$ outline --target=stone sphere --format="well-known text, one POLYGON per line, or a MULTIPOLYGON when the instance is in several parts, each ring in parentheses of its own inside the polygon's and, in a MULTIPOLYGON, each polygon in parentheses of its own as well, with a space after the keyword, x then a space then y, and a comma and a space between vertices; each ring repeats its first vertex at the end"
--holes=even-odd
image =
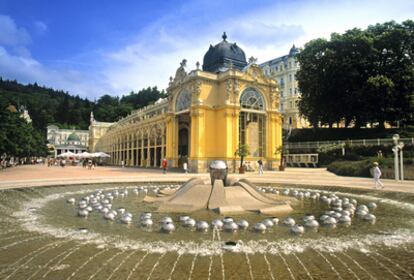
POLYGON ((187 220, 191 218, 188 216, 181 216, 180 215, 179 220, 182 225, 184 225, 186 221, 187 220))
POLYGON ((287 226, 292 226, 296 224, 294 223, 296 223, 294 219, 290 217, 286 218, 283 222, 283 224, 287 226))
POLYGON ((319 225, 318 220, 317 222, 314 218, 313 220, 308 220, 305 222, 305 226, 311 228, 315 228, 319 227, 319 225))
POLYGON ((184 224, 186 227, 190 227, 190 228, 195 226, 196 225, 196 221, 194 219, 190 218, 186 220, 184 224))
POLYGON ((357 210, 362 210, 368 212, 369 212, 369 210, 367 206, 362 204, 363 205, 359 205, 357 208, 357 210))
POLYGON ((223 220, 224 223, 227 223, 234 222, 233 218, 229 217, 224 217, 223 220))
POLYGON ((272 222, 273 220, 274 225, 277 225, 279 222, 279 218, 275 217, 271 217, 272 222))
POLYGON ((83 217, 87 217, 89 215, 89 211, 85 209, 80 209, 78 212, 78 216, 83 217))
POLYGON ((333 212, 335 213, 332 213, 331 217, 333 217, 333 218, 337 219, 342 216, 342 214, 338 212, 333 212))
POLYGON ((153 223, 152 219, 148 218, 149 219, 145 219, 141 220, 141 225, 144 227, 150 227, 154 224, 153 223))
POLYGON ((368 203, 368 208, 372 210, 376 209, 377 208, 377 204, 375 202, 372 202, 368 203))
POLYGON ((165 224, 169 223, 173 223, 173 221, 171 217, 163 217, 160 222, 160 223, 165 224))
POLYGON ((175 229, 175 227, 173 223, 163 223, 161 228, 162 230, 163 231, 169 233, 173 232, 175 229))
POLYGON ((89 212, 92 212, 93 210, 92 206, 88 205, 85 209, 89 212))
POLYGON ((124 216, 131 217, 132 218, 133 217, 132 213, 128 212, 125 212, 124 216))
POLYGON ((100 211, 101 211, 101 213, 105 214, 110 211, 109 210, 107 207, 103 207, 100 211))
POLYGON ((148 219, 152 219, 152 213, 146 212, 145 212, 141 214, 140 219, 143 220, 148 219))
POLYGON ((126 210, 125 208, 121 207, 117 209, 117 212, 120 214, 124 214, 126 210))
POLYGON ((75 204, 76 201, 75 198, 69 198, 68 200, 67 198, 67 203, 71 204, 75 204))
POLYGON ((237 231, 238 229, 238 225, 234 222, 233 221, 231 222, 224 223, 224 226, 223 227, 225 231, 237 231))
POLYGON ((132 217, 128 216, 124 216, 121 218, 121 222, 125 224, 130 224, 132 221, 132 217))
POLYGON ((295 225, 290 228, 290 230, 291 232, 297 235, 300 235, 304 233, 305 231, 304 227, 300 225, 296 225, 298 224, 295 225))
POLYGON ((368 214, 368 211, 362 209, 358 209, 355 214, 359 217, 363 217, 368 214))
POLYGON ((267 228, 266 225, 265 225, 262 223, 257 223, 256 225, 255 223, 254 229, 255 231, 263 233, 265 232, 267 228))
POLYGON ((273 221, 271 220, 273 219, 267 218, 269 219, 265 219, 262 223, 268 228, 273 227, 274 225, 273 221))
POLYGON ((249 223, 245 220, 240 220, 237 224, 239 228, 243 229, 247 229, 249 225, 249 223))
POLYGON ((197 230, 200 231, 207 231, 209 229, 209 225, 208 222, 204 221, 199 221, 196 225, 197 230))
POLYGON ((329 217, 327 218, 322 222, 324 226, 326 226, 335 227, 337 223, 337 220, 336 219, 332 217, 329 217))
POLYGON ((346 224, 350 224, 352 220, 350 216, 348 215, 343 215, 339 218, 338 222, 339 220, 339 223, 346 224))
POLYGON ((216 219, 212 221, 212 227, 218 229, 222 229, 223 227, 223 223, 220 219, 216 219))
POLYGON ((115 216, 116 217, 113 212, 108 212, 104 214, 104 218, 108 220, 112 220, 111 221, 115 220, 115 216))
POLYGON ((305 222, 305 223, 309 221, 315 220, 315 217, 312 215, 307 215, 303 218, 303 222, 305 222))
POLYGON ((376 219, 376 216, 372 214, 367 214, 363 217, 364 221, 372 223, 375 223, 376 219))

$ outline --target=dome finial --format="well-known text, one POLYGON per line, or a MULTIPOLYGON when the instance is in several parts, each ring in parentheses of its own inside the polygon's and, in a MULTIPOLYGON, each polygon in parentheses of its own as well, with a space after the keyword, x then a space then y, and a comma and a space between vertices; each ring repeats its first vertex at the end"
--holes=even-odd
POLYGON ((223 32, 222 39, 223 37, 223 41, 226 41, 227 37, 226 32, 223 32))

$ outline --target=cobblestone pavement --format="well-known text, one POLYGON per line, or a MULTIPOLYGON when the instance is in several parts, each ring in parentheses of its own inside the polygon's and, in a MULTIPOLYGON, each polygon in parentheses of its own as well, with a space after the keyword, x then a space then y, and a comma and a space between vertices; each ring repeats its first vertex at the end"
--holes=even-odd
MULTIPOLYGON (((177 171, 171 171, 164 175, 160 169, 132 168, 106 167, 98 167, 93 170, 81 167, 48 167, 44 165, 32 165, 27 166, 20 166, 0 171, 0 189, 42 186, 97 183, 134 182, 167 181, 176 181, 183 182, 192 177, 200 177, 208 179, 208 173, 196 174, 187 174, 177 171)), ((374 187, 373 179, 367 178, 338 176, 327 171, 323 168, 287 168, 285 172, 275 171, 269 171, 260 177, 257 173, 235 174, 229 174, 238 178, 247 178, 256 183, 271 183, 328 186, 336 186, 369 189, 374 187)), ((386 179, 382 180, 385 186, 384 191, 414 192, 414 181, 410 181, 398 182, 394 180, 386 179)))

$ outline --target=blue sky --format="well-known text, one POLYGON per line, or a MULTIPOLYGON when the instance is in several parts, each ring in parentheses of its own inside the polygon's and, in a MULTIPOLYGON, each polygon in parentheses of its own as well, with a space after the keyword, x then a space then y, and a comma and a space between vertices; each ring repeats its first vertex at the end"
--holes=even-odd
POLYGON ((366 28, 370 24, 392 20, 399 22, 414 18, 414 0, 405 0, 313 1, 307 0, 273 1, 233 1, 197 0, 191 1, 79 0, 52 1, 48 0, 0 0, 0 76, 24 83, 37 83, 93 99, 105 94, 120 95, 149 86, 166 87, 170 76, 174 74, 182 58, 188 59, 188 70, 194 69, 197 61, 201 63, 208 46, 219 42, 223 31, 227 32, 229 41, 234 41, 245 50, 247 57, 254 56, 261 62, 286 54, 293 43, 300 47, 312 38, 327 37, 333 32, 341 32, 354 27, 366 28))

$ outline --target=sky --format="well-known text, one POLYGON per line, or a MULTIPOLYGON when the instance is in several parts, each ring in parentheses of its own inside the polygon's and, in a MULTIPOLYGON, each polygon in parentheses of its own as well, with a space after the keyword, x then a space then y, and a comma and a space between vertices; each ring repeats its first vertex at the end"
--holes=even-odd
POLYGON ((228 41, 237 43, 245 52, 247 57, 256 57, 259 63, 287 54, 293 43, 300 48, 310 40, 321 37, 328 38, 332 32, 340 33, 355 27, 364 29, 369 25, 394 20, 398 22, 414 18, 414 0, 350 0, 346 1, 310 0, 195 0, 191 1, 177 0, 121 0, 69 0, 61 1, 39 0, 0 0, 0 78, 16 80, 25 84, 33 82, 94 100, 105 94, 121 95, 154 85, 163 90, 168 86, 169 77, 173 76, 183 58, 187 59, 187 71, 193 70, 197 61, 201 63, 210 44, 220 43, 222 33, 226 31, 228 41))

